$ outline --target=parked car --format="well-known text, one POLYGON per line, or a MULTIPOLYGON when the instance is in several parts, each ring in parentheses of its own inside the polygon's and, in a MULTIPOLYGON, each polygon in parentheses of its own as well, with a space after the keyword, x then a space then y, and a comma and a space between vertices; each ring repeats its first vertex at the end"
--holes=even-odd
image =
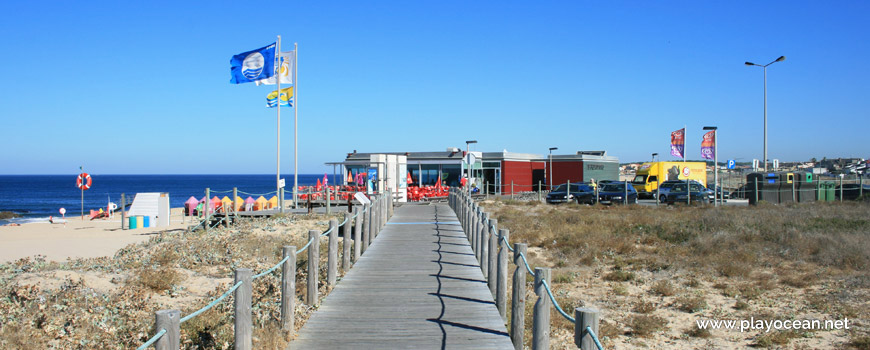
POLYGON ((565 203, 569 201, 573 201, 579 204, 594 204, 595 202, 594 189, 589 184, 583 183, 570 183, 570 192, 566 191, 568 184, 566 183, 558 186, 546 196, 546 202, 552 204, 565 203))
POLYGON ((610 183, 600 187, 598 194, 598 201, 602 204, 610 204, 637 203, 638 199, 638 192, 630 185, 626 186, 626 183, 610 183))
POLYGON ((747 195, 748 191, 748 184, 743 184, 745 185, 742 185, 736 190, 730 193, 730 198, 733 199, 745 199, 749 197, 747 195))
POLYGON ((679 184, 675 184, 671 189, 664 202, 668 204, 681 203, 704 203, 709 202, 710 197, 707 190, 699 183, 690 183, 687 189, 687 184, 684 182, 679 184))
POLYGON ((716 190, 715 191, 712 187, 708 186, 706 189, 711 203, 715 200, 716 196, 716 192, 718 192, 718 196, 723 202, 727 201, 726 198, 729 198, 729 192, 725 190, 720 186, 716 186, 716 190))
MULTIPOLYGON (((657 190, 658 192, 658 198, 661 203, 667 203, 669 195, 672 191, 672 188, 676 185, 681 184, 685 185, 687 181, 683 180, 668 180, 659 185, 657 190)), ((702 187, 701 183, 690 179, 690 183, 695 184, 702 187)), ((685 189, 682 191, 685 192, 685 189)))

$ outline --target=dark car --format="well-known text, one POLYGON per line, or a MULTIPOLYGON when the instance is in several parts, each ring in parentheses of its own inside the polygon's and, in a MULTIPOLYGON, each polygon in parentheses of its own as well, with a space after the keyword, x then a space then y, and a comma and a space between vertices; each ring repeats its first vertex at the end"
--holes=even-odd
POLYGON ((591 186, 585 183, 570 183, 570 194, 566 189, 568 185, 567 183, 558 186, 546 196, 546 202, 552 204, 565 203, 569 201, 573 201, 579 204, 594 204, 595 201, 594 190, 591 186))
POLYGON ((730 194, 729 192, 725 190, 720 186, 714 186, 716 187, 715 191, 712 187, 708 186, 707 189, 711 204, 716 198, 716 192, 718 192, 718 198, 723 202, 728 201, 725 199, 729 198, 730 194))
POLYGON ((748 197, 749 190, 748 188, 748 184, 744 184, 739 187, 734 191, 733 190, 730 194, 730 198, 733 199, 747 199, 748 197))
MULTIPOLYGON (((687 180, 667 180, 660 184, 657 190, 658 194, 658 198, 661 203, 665 203, 668 202, 668 198, 674 186, 681 184, 685 185, 687 180)), ((702 186, 700 183, 694 180, 689 180, 689 182, 698 186, 702 186)), ((682 191, 685 192, 685 189, 682 191)))
POLYGON ((688 187, 684 181, 683 183, 674 185, 666 198, 665 203, 669 204, 680 203, 704 203, 709 202, 710 197, 706 189, 698 183, 690 183, 688 187))
POLYGON ((614 204, 633 203, 637 203, 638 199, 638 192, 630 185, 626 186, 625 183, 610 183, 600 187, 598 194, 599 203, 604 204, 614 204))

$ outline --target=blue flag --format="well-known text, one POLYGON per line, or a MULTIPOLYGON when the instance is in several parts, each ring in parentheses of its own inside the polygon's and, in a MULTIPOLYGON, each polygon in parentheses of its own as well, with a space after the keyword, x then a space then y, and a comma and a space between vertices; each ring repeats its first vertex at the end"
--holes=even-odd
POLYGON ((276 43, 254 50, 246 52, 236 55, 231 58, 231 83, 238 84, 252 82, 272 77, 275 73, 275 59, 276 43))

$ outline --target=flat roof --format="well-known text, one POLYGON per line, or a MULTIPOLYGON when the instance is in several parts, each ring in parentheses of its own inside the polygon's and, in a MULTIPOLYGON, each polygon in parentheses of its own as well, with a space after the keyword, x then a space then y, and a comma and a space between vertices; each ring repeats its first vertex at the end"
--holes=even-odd
MULTIPOLYGON (((393 155, 406 155, 408 164, 423 163, 447 163, 461 162, 463 158, 463 150, 458 150, 457 152, 449 151, 421 152, 392 152, 348 153, 346 159, 341 162, 329 162, 324 164, 331 165, 361 165, 368 164, 372 155, 378 155, 382 154, 393 155)), ((549 161, 551 156, 547 155, 527 153, 518 153, 505 151, 498 152, 479 152, 483 155, 481 161, 549 161)), ((618 157, 607 156, 605 151, 579 151, 575 154, 552 155, 552 161, 556 162, 573 161, 579 161, 618 162, 618 157)))

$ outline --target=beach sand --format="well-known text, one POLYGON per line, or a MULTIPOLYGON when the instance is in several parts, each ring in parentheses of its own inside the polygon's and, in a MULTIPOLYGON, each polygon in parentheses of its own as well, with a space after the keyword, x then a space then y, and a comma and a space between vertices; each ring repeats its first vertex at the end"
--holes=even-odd
POLYGON ((105 256, 112 256, 120 249, 130 244, 141 242, 162 231, 184 229, 194 222, 188 217, 182 222, 181 208, 176 208, 171 210, 170 227, 154 227, 129 230, 121 230, 121 216, 118 212, 113 219, 98 219, 91 221, 86 217, 84 221, 78 216, 66 218, 66 224, 42 222, 23 224, 19 226, 0 226, 0 264, 36 255, 44 255, 49 261, 63 261, 69 258, 87 258, 105 256))

